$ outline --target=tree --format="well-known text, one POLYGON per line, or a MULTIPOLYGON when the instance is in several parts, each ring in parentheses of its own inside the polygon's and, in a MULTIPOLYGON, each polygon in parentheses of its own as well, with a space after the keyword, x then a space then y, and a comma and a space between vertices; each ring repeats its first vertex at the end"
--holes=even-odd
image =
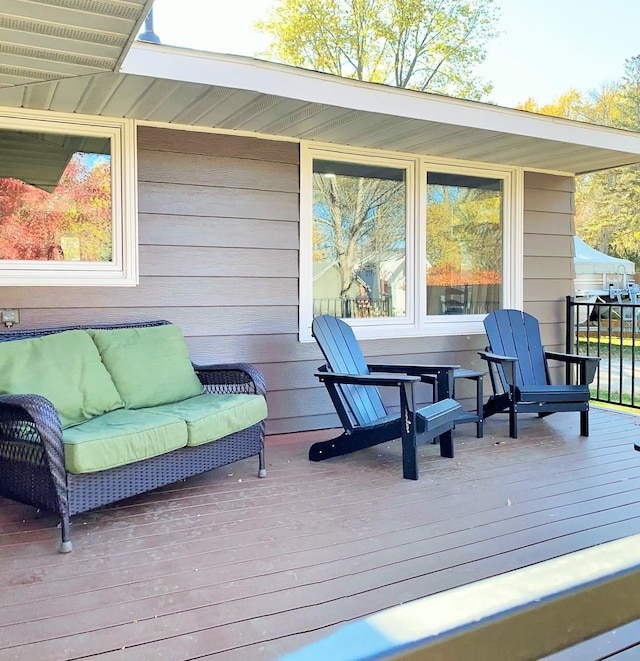
MULTIPOLYGON (((628 259, 640 264, 640 167, 634 165, 582 175, 576 178, 576 232, 589 244, 603 252, 628 259)), ((640 131, 640 55, 625 61, 625 75, 621 81, 604 85, 583 95, 573 88, 551 103, 540 107, 533 99, 529 99, 519 108, 534 112, 636 131, 640 131)))
POLYGON ((108 163, 94 155, 76 154, 69 162, 58 184, 52 193, 12 178, 0 178, 0 259, 34 260, 78 259, 84 261, 108 261, 112 259, 111 171, 108 163), (65 242, 75 241, 78 247, 75 254, 66 254, 62 247, 65 242))
POLYGON ((484 61, 486 54, 485 43, 498 34, 495 26, 498 15, 492 0, 281 0, 264 20, 255 24, 258 29, 271 35, 274 40, 268 54, 272 58, 293 65, 331 73, 344 77, 465 98, 480 99, 491 91, 491 86, 473 75, 474 66, 484 61))
POLYGON ((391 251, 404 238, 405 226, 405 182, 352 176, 325 177, 317 173, 314 177, 314 255, 316 259, 324 258, 336 265, 340 275, 340 297, 346 297, 355 277, 356 268, 373 255, 391 251))

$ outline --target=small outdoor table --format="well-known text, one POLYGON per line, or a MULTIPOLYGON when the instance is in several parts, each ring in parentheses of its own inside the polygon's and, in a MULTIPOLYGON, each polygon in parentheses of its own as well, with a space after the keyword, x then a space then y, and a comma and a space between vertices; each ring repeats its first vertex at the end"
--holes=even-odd
POLYGON ((477 438, 483 438, 483 373, 478 371, 462 368, 458 368, 453 371, 454 383, 452 396, 455 400, 456 381, 459 379, 468 379, 476 382, 476 406, 475 411, 463 411, 456 420, 456 424, 461 423, 472 422, 476 422, 476 434, 477 438))
MULTIPOLYGON (((476 405, 475 410, 468 411, 462 410, 458 415, 454 424, 472 423, 476 423, 476 434, 477 438, 483 438, 483 372, 462 368, 457 368, 453 370, 453 391, 450 396, 455 399, 456 381, 459 379, 468 379, 476 382, 476 405)), ((433 399, 436 400, 436 377, 433 375, 422 375, 422 381, 431 384, 433 391, 433 399)))

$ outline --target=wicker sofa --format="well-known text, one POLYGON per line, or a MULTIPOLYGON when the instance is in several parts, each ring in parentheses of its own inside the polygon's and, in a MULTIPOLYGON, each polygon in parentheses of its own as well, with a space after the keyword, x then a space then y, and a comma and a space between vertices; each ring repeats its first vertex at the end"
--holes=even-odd
POLYGON ((249 364, 192 365, 179 327, 163 320, 140 323, 0 331, 0 496, 57 513, 61 520, 61 552, 71 552, 70 516, 252 456, 259 457, 258 477, 265 477, 264 422, 266 416, 265 385, 261 373, 249 364))

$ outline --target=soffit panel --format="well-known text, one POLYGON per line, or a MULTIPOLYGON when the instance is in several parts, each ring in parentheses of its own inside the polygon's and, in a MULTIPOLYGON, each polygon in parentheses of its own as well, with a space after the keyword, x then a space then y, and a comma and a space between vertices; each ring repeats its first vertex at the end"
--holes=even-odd
POLYGON ((285 98, 253 91, 127 74, 104 73, 96 75, 26 86, 21 94, 11 88, 0 89, 0 106, 16 107, 112 117, 126 117, 145 121, 197 127, 243 131, 262 135, 316 141, 343 146, 383 149, 435 157, 460 159, 572 173, 586 172, 640 161, 640 156, 635 153, 485 129, 464 127, 443 122, 407 118, 285 98))
POLYGON ((39 82, 118 69, 149 11, 153 0, 3 0, 0 4, 0 88, 39 82))

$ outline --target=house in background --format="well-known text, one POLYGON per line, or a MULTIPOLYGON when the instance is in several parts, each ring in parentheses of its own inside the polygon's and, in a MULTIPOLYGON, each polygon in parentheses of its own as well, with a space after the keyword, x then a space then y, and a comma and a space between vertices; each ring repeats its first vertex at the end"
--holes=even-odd
POLYGON ((105 259, 0 259, 1 307, 19 309, 21 327, 165 318, 181 326, 195 361, 256 363, 268 379, 269 434, 336 426, 337 419, 327 395, 312 376, 322 357, 310 334, 314 293, 314 205, 323 178, 337 168, 345 182, 394 182, 393 246, 403 248, 401 264, 394 263, 394 279, 405 284, 397 316, 358 318, 352 322, 366 354, 379 361, 456 363, 478 368, 477 351, 485 346, 481 301, 457 314, 446 314, 430 300, 427 266, 436 260, 459 271, 488 269, 477 261, 491 249, 499 290, 491 292, 491 306, 524 308, 541 320, 545 344, 551 349, 563 347, 563 298, 574 291, 574 175, 640 161, 640 135, 483 104, 360 82, 244 57, 208 53, 134 41, 152 1, 20 2, 0 8, 4 43, 0 61, 0 177, 33 183, 45 192, 55 186, 72 154, 90 154, 90 164, 100 157, 109 164, 110 247, 105 259), (453 255, 451 236, 464 249, 453 255))

